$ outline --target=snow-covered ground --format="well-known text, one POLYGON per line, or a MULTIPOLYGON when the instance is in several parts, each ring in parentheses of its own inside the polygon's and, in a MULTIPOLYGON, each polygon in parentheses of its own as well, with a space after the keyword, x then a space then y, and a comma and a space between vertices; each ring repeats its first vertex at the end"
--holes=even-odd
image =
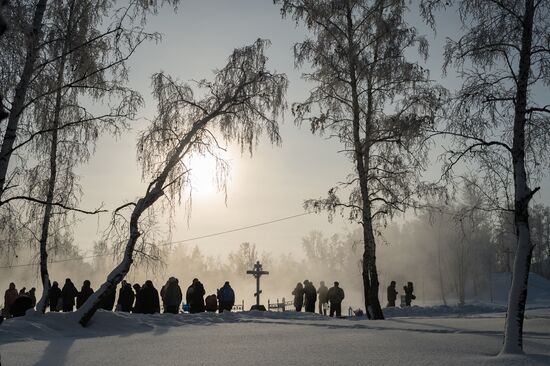
POLYGON ((324 365, 550 365, 550 308, 528 311, 525 326, 525 356, 507 357, 495 357, 501 346, 504 315, 500 308, 478 304, 462 309, 439 307, 386 311, 389 319, 384 321, 369 321, 363 318, 333 319, 317 315, 291 312, 281 313, 263 313, 255 312, 212 314, 150 315, 98 312, 88 328, 81 328, 72 314, 51 313, 41 316, 30 314, 23 318, 9 320, 0 325, 0 351, 3 366, 50 365, 129 365, 133 366, 146 365, 324 365))

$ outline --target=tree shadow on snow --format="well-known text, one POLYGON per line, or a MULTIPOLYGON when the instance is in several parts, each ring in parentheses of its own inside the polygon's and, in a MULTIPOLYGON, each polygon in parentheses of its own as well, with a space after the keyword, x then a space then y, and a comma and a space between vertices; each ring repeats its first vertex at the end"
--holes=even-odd
MULTIPOLYGON (((532 354, 516 355, 507 355, 503 356, 491 355, 484 355, 482 360, 482 364, 486 366, 493 366, 491 365, 500 366, 504 365, 509 366, 519 366, 530 365, 535 366, 544 365, 550 365, 550 355, 533 353, 532 354)), ((479 362, 479 359, 476 360, 479 362)))
POLYGON ((543 365, 550 365, 550 355, 542 354, 527 354, 526 357, 527 358, 531 361, 534 361, 539 363, 543 365))
POLYGON ((42 357, 34 366, 52 366, 50 365, 63 366, 67 358, 68 353, 74 342, 74 339, 68 338, 63 338, 59 339, 53 340, 52 339, 44 351, 42 357))
MULTIPOLYGON (((413 325, 419 325, 438 329, 407 329, 413 331, 440 333, 470 334, 475 335, 494 336, 503 337, 503 331, 499 330, 479 330, 463 328, 448 326, 440 324, 423 323, 416 321, 411 321, 404 319, 391 319, 393 322, 413 325)), ((524 338, 541 339, 550 339, 550 333, 545 332, 525 331, 524 334, 524 338)), ((406 329, 398 329, 401 330, 408 330, 406 329)))

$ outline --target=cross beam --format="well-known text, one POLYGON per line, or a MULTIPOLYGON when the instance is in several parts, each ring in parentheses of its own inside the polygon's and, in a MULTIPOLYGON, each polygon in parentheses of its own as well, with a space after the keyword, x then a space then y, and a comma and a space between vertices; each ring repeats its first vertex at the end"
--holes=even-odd
POLYGON ((268 271, 264 271, 259 261, 257 261, 255 265, 253 270, 247 270, 246 274, 250 274, 253 275, 256 279, 256 292, 254 295, 256 298, 256 305, 259 306, 260 304, 260 295, 262 292, 262 290, 260 290, 260 277, 263 275, 268 275, 269 273, 268 271))

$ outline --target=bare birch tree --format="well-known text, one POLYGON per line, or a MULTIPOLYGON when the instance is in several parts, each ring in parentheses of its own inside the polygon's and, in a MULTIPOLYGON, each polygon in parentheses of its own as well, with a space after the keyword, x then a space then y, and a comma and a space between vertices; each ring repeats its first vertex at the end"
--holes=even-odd
MULTIPOLYGON (((28 193, 39 191, 31 196, 44 197, 44 205, 40 205, 36 211, 42 214, 40 232, 40 269, 43 286, 43 294, 37 305, 37 311, 44 312, 47 305, 49 289, 49 279, 47 265, 50 222, 54 218, 54 224, 63 225, 69 230, 67 223, 67 215, 71 211, 59 206, 54 206, 54 202, 62 203, 67 207, 78 207, 79 197, 78 181, 74 171, 76 164, 87 161, 98 137, 104 132, 115 134, 126 127, 125 120, 134 118, 138 107, 142 104, 140 95, 125 86, 125 64, 112 66, 112 54, 117 48, 106 39, 100 43, 91 43, 68 52, 75 45, 84 44, 89 37, 101 33, 98 29, 108 10, 109 1, 67 0, 53 3, 48 12, 48 18, 56 25, 47 35, 46 42, 49 46, 43 51, 48 59, 54 59, 49 68, 36 77, 41 84, 47 86, 46 96, 35 103, 33 117, 36 125, 40 119, 39 131, 51 131, 42 133, 33 140, 32 148, 38 155, 39 164, 31 170, 31 176, 44 179, 40 185, 32 179, 29 180, 35 189, 29 188, 28 193), (83 100, 85 98, 96 103, 96 109, 107 98, 118 101, 107 107, 106 113, 91 113, 83 100), (93 74, 93 77, 85 78, 86 82, 72 83, 72 81, 82 79, 83 74, 93 74), (42 167, 46 161, 41 161, 40 155, 49 157, 46 170, 42 167), (43 168, 48 174, 39 174, 43 168)), ((94 215, 101 210, 85 212, 94 215)))
MULTIPOLYGON (((100 210, 88 211, 77 208, 80 195, 77 179, 73 171, 76 164, 87 161, 95 142, 102 132, 117 133, 125 126, 125 119, 134 117, 138 107, 142 104, 140 95, 126 86, 128 72, 126 62, 140 44, 147 39, 158 39, 158 35, 144 32, 142 25, 148 12, 157 10, 146 3, 133 1, 121 8, 114 8, 117 1, 107 0, 69 0, 50 3, 42 15, 47 24, 39 46, 35 45, 35 60, 30 60, 29 55, 20 55, 17 45, 13 44, 2 60, 15 75, 19 72, 17 65, 12 65, 18 58, 25 59, 25 68, 30 62, 36 66, 21 70, 23 76, 19 81, 13 80, 16 90, 21 90, 21 107, 11 112, 10 121, 16 128, 15 132, 8 123, 2 146, 6 153, 1 156, 5 164, 2 168, 6 174, 12 153, 22 150, 22 154, 36 153, 38 163, 30 169, 18 166, 10 178, 11 185, 0 191, 0 197, 8 188, 12 194, 2 197, 1 204, 5 213, 10 212, 4 207, 20 199, 29 202, 27 213, 28 227, 35 226, 40 247, 40 270, 43 287, 43 293, 36 309, 43 313, 47 305, 49 285, 47 265, 48 257, 48 241, 51 220, 57 231, 61 227, 71 230, 67 222, 69 211, 94 214, 100 210), (97 113, 101 108, 106 109, 106 113, 97 113), (105 30, 105 23, 110 21, 111 25, 105 30), (93 113, 88 107, 94 102, 93 113), (29 81, 22 84, 27 76, 29 81), (9 131, 17 133, 9 136, 9 131)), ((35 6, 30 4, 18 4, 12 8, 12 13, 24 13, 35 6)), ((19 18, 18 29, 25 29, 25 16, 19 18)), ((7 42, 17 41, 19 35, 15 30, 7 42)), ((19 204, 18 209, 20 215, 23 211, 19 204)), ((169 1, 175 5, 178 1, 169 1)))
POLYGON ((324 133, 339 140, 344 146, 344 152, 354 164, 355 171, 341 184, 330 189, 328 198, 305 201, 306 208, 318 211, 327 209, 331 215, 336 210, 349 210, 349 220, 360 222, 363 228, 364 251, 363 260, 363 279, 366 314, 373 319, 384 319, 378 295, 379 283, 376 262, 376 234, 378 225, 383 224, 396 213, 404 210, 418 192, 420 173, 426 161, 427 147, 420 145, 424 130, 433 120, 433 108, 438 104, 438 97, 428 81, 428 73, 415 62, 406 61, 405 51, 417 46, 421 57, 427 57, 427 42, 403 19, 407 10, 405 1, 387 0, 326 0, 320 1, 298 0, 274 0, 275 4, 280 4, 283 16, 290 16, 298 22, 303 22, 312 33, 312 37, 294 46, 296 66, 311 65, 312 71, 303 75, 304 79, 316 84, 307 101, 293 105, 296 123, 310 123, 312 132, 324 133), (339 191, 350 194, 344 201, 338 196, 339 191))
POLYGON ((115 211, 115 215, 121 215, 125 208, 133 207, 128 224, 128 237, 121 262, 108 276, 106 281, 78 311, 81 325, 85 326, 98 308, 103 298, 121 282, 131 268, 137 243, 142 233, 142 214, 147 213, 158 200, 171 204, 189 184, 189 171, 193 166, 192 157, 197 154, 208 154, 218 146, 215 131, 226 141, 235 141, 251 153, 261 133, 265 132, 271 142, 280 143, 280 138, 277 119, 284 110, 287 79, 285 75, 272 72, 266 68, 267 59, 263 52, 269 41, 259 39, 252 45, 234 50, 226 66, 216 72, 212 81, 202 80, 198 84, 203 96, 199 100, 191 87, 161 72, 153 76, 153 94, 158 102, 158 114, 149 127, 141 136, 138 143, 138 160, 142 166, 144 178, 151 179, 145 194, 135 202, 127 203, 115 211))
POLYGON ((472 162, 481 167, 480 171, 490 189, 487 194, 493 196, 496 209, 513 212, 517 243, 513 268, 513 277, 509 295, 503 347, 501 353, 521 353, 523 346, 523 324, 533 244, 529 224, 529 203, 540 187, 531 188, 548 164, 550 148, 550 104, 537 94, 537 90, 547 92, 550 81, 550 48, 548 42, 548 29, 550 25, 550 2, 545 0, 471 0, 453 1, 423 0, 420 8, 431 25, 435 24, 434 10, 456 5, 465 33, 457 40, 449 40, 445 49, 445 69, 454 66, 463 83, 449 108, 448 119, 442 134, 453 137, 454 146, 447 151, 445 173, 450 174, 458 162, 472 162), (511 177, 513 187, 507 178, 511 177))

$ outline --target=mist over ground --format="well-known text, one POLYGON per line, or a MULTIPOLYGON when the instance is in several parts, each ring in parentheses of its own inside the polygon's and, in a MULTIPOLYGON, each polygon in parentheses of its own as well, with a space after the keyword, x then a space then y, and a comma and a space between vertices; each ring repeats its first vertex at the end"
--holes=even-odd
MULTIPOLYGON (((455 304, 473 300, 490 302, 497 298, 505 298, 505 294, 496 294, 491 286, 493 273, 508 271, 512 259, 509 250, 514 244, 510 219, 493 221, 484 213, 463 213, 464 206, 447 206, 445 211, 420 212, 401 224, 390 224, 381 229, 377 238, 378 246, 377 256, 380 286, 380 298, 383 305, 387 303, 386 288, 391 281, 396 281, 399 295, 403 294, 402 287, 409 281, 414 282, 416 298, 412 305, 455 304)), ((140 257, 125 279, 129 282, 142 284, 150 278, 159 290, 170 276, 177 277, 184 292, 194 277, 203 281, 207 295, 214 293, 228 280, 236 292, 236 304, 244 303, 247 310, 255 301, 255 279, 246 273, 258 259, 269 274, 261 278, 261 303, 293 300, 292 292, 298 281, 311 280, 317 289, 321 280, 329 287, 338 280, 346 295, 343 305, 344 314, 350 306, 355 309, 364 307, 361 271, 363 250, 362 233, 359 229, 327 235, 320 231, 311 231, 303 236, 301 243, 296 243, 296 251, 277 255, 261 249, 254 243, 242 243, 226 256, 216 256, 206 252, 196 243, 176 244, 158 249, 159 259, 140 257)), ((103 242, 97 242, 93 254, 80 255, 70 238, 60 244, 57 252, 52 252, 50 268, 51 278, 61 284, 70 277, 79 289, 85 279, 91 280, 94 291, 102 284, 116 263, 110 248, 103 242), (91 257, 95 257, 58 262, 67 258, 91 257)), ((0 287, 6 289, 10 282, 15 282, 18 289, 35 287, 41 289, 38 266, 17 266, 37 262, 36 248, 27 247, 8 263, 4 257, 0 274, 0 287)), ((543 242, 535 252, 533 269, 546 277, 546 266, 536 265, 547 256, 543 242)))

